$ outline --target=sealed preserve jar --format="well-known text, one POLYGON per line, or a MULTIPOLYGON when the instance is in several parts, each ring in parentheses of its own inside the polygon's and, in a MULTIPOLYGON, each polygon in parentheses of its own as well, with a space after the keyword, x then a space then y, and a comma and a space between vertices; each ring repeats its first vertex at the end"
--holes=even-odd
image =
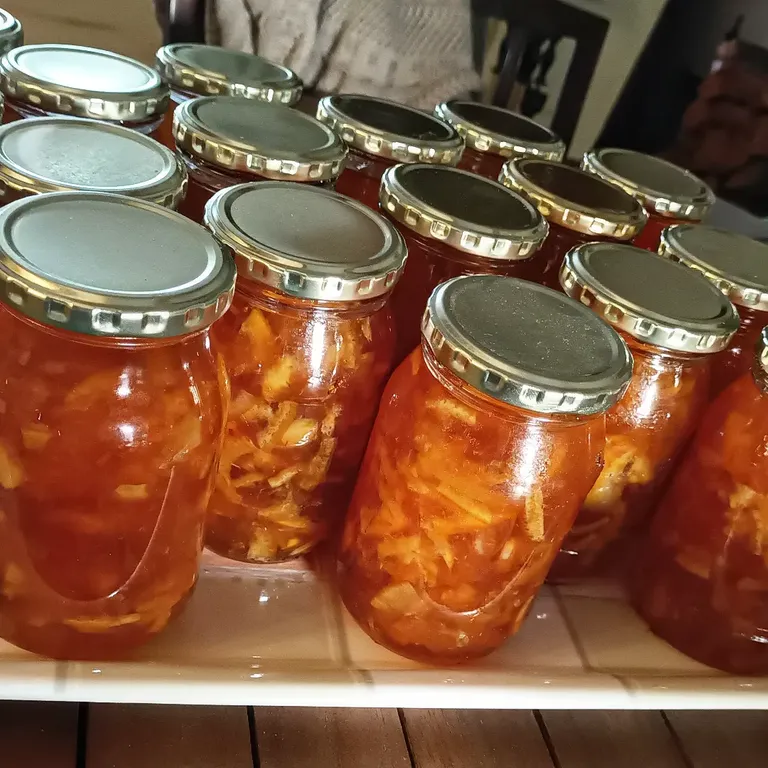
POLYGON ((398 163, 420 163, 455 166, 461 157, 464 142, 456 130, 438 118, 416 109, 388 100, 359 95, 332 95, 319 100, 317 118, 333 129, 348 145, 350 152, 346 166, 337 184, 337 191, 361 201, 373 209, 378 209, 380 180, 385 170, 398 163))
POLYGON ((76 190, 123 194, 156 203, 174 209, 183 197, 187 182, 187 170, 175 154, 152 139, 122 126, 77 118, 41 117, 11 123, 0 127, 0 205, 34 194, 76 190))
POLYGON ((208 203, 205 222, 218 239, 235 251, 239 277, 232 309, 215 328, 215 340, 226 361, 231 380, 232 396, 223 453, 209 511, 206 542, 216 553, 246 562, 275 562, 306 553, 338 529, 367 442, 383 386, 393 363, 394 335, 388 297, 402 269, 406 254, 404 243, 393 226, 361 204, 333 192, 299 184, 266 182, 239 185, 220 192, 208 203))
POLYGON ((655 633, 692 658, 734 674, 768 675, 768 530, 765 525, 768 496, 768 336, 764 333, 758 343, 754 371, 745 374, 727 388, 710 407, 655 518, 648 545, 636 570, 631 590, 636 607, 655 633))
POLYGON ((586 309, 563 295, 529 282, 489 274, 456 277, 434 290, 425 314, 422 346, 400 365, 387 385, 347 517, 340 558, 340 590, 347 608, 371 638, 402 655, 433 663, 456 663, 491 652, 520 627, 582 502, 599 474, 605 435, 605 412, 621 395, 631 374, 631 356, 618 334, 586 309))
POLYGON ((499 179, 504 185, 523 193, 534 203, 550 225, 549 234, 539 257, 545 262, 544 273, 541 282, 549 287, 560 289, 559 273, 565 254, 574 247, 590 241, 629 241, 641 230, 647 219, 643 206, 627 193, 587 172, 563 164, 532 158, 523 158, 508 162, 503 168, 499 179))
POLYGON ((381 207, 396 223, 407 243, 409 256, 403 277, 396 287, 393 298, 393 308, 397 330, 397 362, 401 360, 420 343, 422 317, 430 295, 438 284, 458 275, 477 273, 493 273, 513 276, 536 281, 541 279, 545 265, 537 252, 549 231, 546 223, 533 205, 521 196, 497 183, 459 169, 421 164, 413 165, 402 164, 387 170, 381 180, 381 207))
POLYGON ((0 86, 6 102, 5 123, 17 119, 51 114, 95 119, 128 127, 146 134, 154 132, 160 124, 169 102, 169 90, 155 70, 135 60, 109 51, 72 45, 54 44, 19 46, 5 54, 0 61, 0 86))
POLYGON ((198 97, 183 103, 175 110, 173 128, 177 149, 189 172, 189 189, 180 210, 194 221, 202 222, 206 203, 218 190, 241 183, 269 179, 332 186, 342 170, 347 152, 342 140, 328 128, 310 116, 290 108, 231 96, 198 97))
POLYGON ((553 567, 551 579, 567 579, 608 572, 619 573, 635 553, 640 535, 645 532, 677 457, 697 425, 709 397, 710 368, 715 354, 725 348, 738 326, 738 315, 728 299, 701 275, 647 251, 628 245, 592 242, 568 252, 560 275, 565 293, 589 307, 621 333, 635 360, 631 382, 620 402, 606 414, 607 434, 603 469, 585 501, 553 567))
POLYGON ((736 233, 705 226, 684 224, 672 227, 663 233, 659 252, 663 255, 701 272, 717 286, 735 305, 740 317, 740 327, 727 349, 714 360, 711 393, 712 399, 731 383, 752 369, 754 350, 763 329, 768 323, 768 245, 736 233))
POLYGON ((643 205, 648 215, 648 222, 633 241, 636 246, 657 252, 662 231, 669 226, 684 222, 700 222, 705 218, 715 201, 715 195, 708 185, 692 173, 665 160, 634 151, 623 149, 604 148, 587 152, 583 159, 582 168, 628 192, 643 205))
POLYGON ((6 53, 10 50, 23 44, 23 28, 20 21, 7 11, 0 9, 0 56, 6 53))
POLYGON ((458 99, 440 103, 435 110, 435 114, 444 121, 454 126, 465 141, 465 148, 458 167, 496 181, 505 162, 514 157, 531 156, 561 162, 565 153, 565 144, 553 131, 523 115, 507 109, 471 101, 458 99))
POLYGON ((150 203, 112 194, 62 193, 24 198, 0 210, 0 389, 0 637, 20 647, 55 658, 118 658, 161 631, 182 605, 195 585, 206 511, 220 450, 227 402, 227 373, 211 352, 208 327, 225 312, 232 298, 235 264, 209 234, 180 215, 150 203))
POLYGON ((199 96, 228 95, 291 106, 300 100, 302 92, 302 82, 292 70, 269 61, 257 55, 210 45, 194 43, 174 43, 160 48, 156 55, 156 68, 171 90, 171 101, 158 136, 159 140, 173 148, 172 122, 173 111, 180 102, 199 96))

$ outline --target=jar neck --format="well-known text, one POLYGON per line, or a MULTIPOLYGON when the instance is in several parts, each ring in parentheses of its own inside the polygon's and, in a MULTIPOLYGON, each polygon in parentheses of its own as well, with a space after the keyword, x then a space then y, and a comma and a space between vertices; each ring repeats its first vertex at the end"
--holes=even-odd
POLYGON ((396 164, 396 161, 382 157, 366 153, 360 150, 351 148, 348 153, 345 166, 345 170, 357 172, 373 179, 379 180, 386 170, 396 164))
POLYGON ((593 420, 604 418, 604 413, 590 415, 568 414, 543 414, 528 410, 500 401, 481 392, 464 381, 438 361, 430 347, 422 335, 421 342, 421 351, 427 368, 434 378, 455 397, 472 407, 485 411, 491 411, 503 419, 515 422, 536 422, 548 428, 565 428, 582 425, 593 420))
POLYGON ((291 296, 271 287, 252 279, 239 276, 236 289, 236 293, 241 295, 248 301, 279 312, 305 313, 312 312, 326 312, 351 317, 361 317, 373 314, 383 307, 386 303, 390 294, 363 300, 353 301, 325 301, 291 296))

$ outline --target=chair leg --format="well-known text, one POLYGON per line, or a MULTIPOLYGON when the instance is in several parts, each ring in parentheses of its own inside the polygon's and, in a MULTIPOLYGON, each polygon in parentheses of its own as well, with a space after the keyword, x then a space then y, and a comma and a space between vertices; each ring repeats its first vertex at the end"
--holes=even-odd
POLYGON ((528 29, 516 26, 509 26, 507 34, 504 41, 505 51, 504 59, 493 98, 493 105, 507 107, 513 92, 516 83, 521 61, 528 42, 528 29))

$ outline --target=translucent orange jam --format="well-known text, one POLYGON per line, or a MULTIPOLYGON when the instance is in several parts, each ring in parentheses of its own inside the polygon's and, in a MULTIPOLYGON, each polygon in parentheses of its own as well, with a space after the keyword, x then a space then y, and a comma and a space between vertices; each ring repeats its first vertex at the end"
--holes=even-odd
POLYGON ((638 247, 657 252, 663 230, 670 226, 684 222, 699 222, 705 218, 715 201, 714 194, 707 184, 690 172, 663 159, 624 149, 605 148, 586 152, 581 167, 632 195, 643 205, 648 215, 648 221, 632 242, 638 247))
POLYGON ((550 233, 542 247, 540 258, 545 264, 540 282, 549 287, 560 290, 559 271, 566 253, 576 246, 595 241, 629 241, 640 231, 647 219, 644 209, 634 198, 619 188, 587 172, 559 163, 531 158, 522 158, 509 161, 503 168, 499 180, 505 185, 526 195, 538 208, 550 225, 550 233))
POLYGON ((467 144, 457 167, 496 181, 499 177, 503 166, 510 158, 528 156, 561 162, 565 152, 565 144, 551 130, 520 114, 510 110, 473 101, 456 99, 441 103, 435 108, 435 114, 444 121, 454 126, 467 144))
MULTIPOLYGON (((755 375, 745 374, 722 393, 710 408, 656 516, 649 541, 634 575, 632 589, 635 606, 654 632, 693 659, 735 674, 768 675, 768 544, 765 524, 768 508, 768 398, 765 393, 765 373, 761 368, 755 375)), ((765 338, 760 344, 764 357, 765 338)))
POLYGON ((295 184, 246 184, 221 193, 210 202, 208 220, 211 230, 228 243, 228 233, 238 233, 239 285, 232 308, 215 329, 214 341, 224 358, 231 378, 232 396, 223 453, 210 506, 206 542, 211 549, 230 558, 252 562, 272 562, 302 555, 337 532, 362 458, 394 352, 394 328, 387 298, 406 251, 394 228, 361 205, 337 195, 295 184), (289 233, 272 223, 288 215, 295 224, 289 233), (288 263, 295 272, 292 278, 279 277, 288 263), (335 281, 343 281, 342 293, 332 297, 335 281), (312 235, 323 227, 324 241, 313 242, 312 235), (358 284, 375 282, 361 291, 358 284), (370 289, 371 298, 360 298, 370 289))
MULTIPOLYGON (((599 474, 605 433, 603 416, 556 413, 545 415, 510 404, 470 386, 438 359, 426 339, 440 340, 425 330, 425 341, 397 369, 387 385, 347 517, 340 553, 340 588, 345 605, 363 629, 377 642, 404 656, 431 663, 457 663, 490 653, 521 626, 581 503, 599 474)), ((459 277, 439 287, 432 298, 464 281, 481 281, 480 291, 496 306, 513 297, 555 314, 564 307, 533 293, 531 283, 490 276, 459 277), (487 281, 514 284, 510 295, 487 281)), ((597 367, 608 365, 617 376, 620 341, 607 343, 608 328, 589 327, 589 320, 583 329, 591 353, 599 347, 597 367)), ((573 373, 555 348, 552 359, 567 376, 573 373)), ((504 331, 496 330, 491 344, 497 350, 504 331)), ((630 369, 626 351, 624 359, 622 378, 630 369)), ((516 332, 530 331, 527 317, 516 332)), ((561 317, 568 337, 574 326, 561 317)), ((450 358, 443 347, 438 353, 443 362, 450 358)), ((534 329, 531 334, 540 342, 543 337, 534 329)), ((581 308, 574 304, 575 315, 581 317, 581 308)), ((551 315, 541 322, 550 328, 551 315)), ((509 319, 512 329, 519 316, 509 319)), ((493 311, 494 322, 503 313, 493 311)))
POLYGON ((423 163, 455 166, 460 158, 465 144, 454 128, 436 117, 410 107, 384 99, 360 95, 338 94, 322 98, 318 103, 317 118, 330 127, 344 140, 350 151, 348 161, 336 185, 337 191, 360 201, 376 210, 379 202, 379 186, 383 173, 397 163, 423 163))
MULTIPOLYGON (((50 264, 45 285, 68 292, 69 313, 51 296, 39 305, 31 298, 21 304, 24 314, 0 304, 0 330, 5 340, 0 358, 0 600, 0 637, 30 651, 61 659, 120 658, 161 631, 180 609, 196 583, 206 509, 212 488, 222 439, 228 395, 226 370, 212 355, 206 324, 227 306, 235 272, 210 238, 182 218, 153 205, 111 195, 63 193, 29 198, 5 207, 0 215, 8 232, 8 219, 17 221, 13 245, 25 256, 24 266, 50 264), (164 329, 153 308, 139 319, 147 300, 136 296, 133 279, 119 267, 94 260, 93 228, 98 221, 118 260, 133 252, 133 266, 160 303, 173 293, 164 329), (99 286, 124 286, 121 298, 112 295, 107 316, 92 303, 99 286), (49 227, 54 233, 60 267, 34 248, 49 227), (186 318, 190 332, 176 337, 185 320, 177 312, 191 298, 200 314, 186 318), (128 231, 140 226, 149 241, 129 242, 128 231), (171 242, 180 243, 187 263, 176 262, 171 242), (140 325, 156 337, 141 338, 140 325), (205 262, 209 275, 195 272, 205 262), (145 275, 151 261, 156 275, 145 275), (136 322, 136 336, 125 334, 136 322), (121 313, 130 304, 130 316, 121 313)), ((3 239, 4 265, 0 278, 6 285, 11 272, 21 281, 3 239)))

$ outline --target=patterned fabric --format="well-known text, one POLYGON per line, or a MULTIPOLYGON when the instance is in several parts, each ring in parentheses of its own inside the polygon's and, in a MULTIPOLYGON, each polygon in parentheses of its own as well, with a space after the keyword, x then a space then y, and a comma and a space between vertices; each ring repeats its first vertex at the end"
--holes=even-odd
POLYGON ((441 100, 466 94, 479 87, 479 78, 472 66, 470 0, 213 0, 209 19, 209 41, 229 48, 255 53, 291 68, 304 80, 306 87, 325 92, 361 93, 387 98, 430 110, 441 100))

